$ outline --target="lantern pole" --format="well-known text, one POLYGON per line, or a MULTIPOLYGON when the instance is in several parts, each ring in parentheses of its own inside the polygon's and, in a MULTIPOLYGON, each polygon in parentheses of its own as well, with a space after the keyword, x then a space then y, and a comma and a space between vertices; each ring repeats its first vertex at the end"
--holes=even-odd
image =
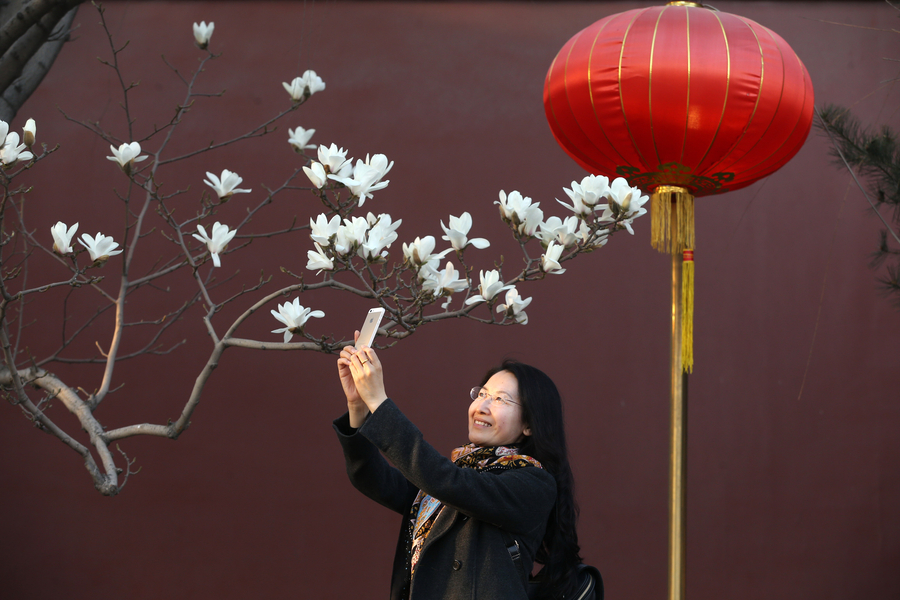
MULTIPOLYGON (((673 252, 671 256, 672 264, 672 326, 670 372, 671 379, 670 394, 671 400, 669 518, 669 569, 668 600, 684 600, 685 590, 686 470, 688 375, 683 369, 682 340, 683 336, 682 325, 683 304, 682 295, 682 276, 683 264, 680 252, 673 252)), ((676 219, 671 219, 672 239, 677 239, 677 226, 676 219)))

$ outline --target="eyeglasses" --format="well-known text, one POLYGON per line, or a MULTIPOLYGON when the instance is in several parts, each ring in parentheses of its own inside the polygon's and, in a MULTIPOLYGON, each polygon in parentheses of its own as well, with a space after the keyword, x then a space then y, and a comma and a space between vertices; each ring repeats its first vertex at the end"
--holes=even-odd
POLYGON ((477 400, 482 402, 490 398, 492 406, 497 407, 506 406, 510 404, 521 405, 521 403, 511 399, 507 394, 501 393, 493 396, 480 386, 476 386, 471 389, 470 396, 473 400, 477 400))

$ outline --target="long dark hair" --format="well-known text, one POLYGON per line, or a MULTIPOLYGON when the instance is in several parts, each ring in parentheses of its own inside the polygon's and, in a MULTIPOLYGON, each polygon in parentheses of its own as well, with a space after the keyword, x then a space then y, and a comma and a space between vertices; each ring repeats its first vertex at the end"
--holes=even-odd
POLYGON ((535 458, 556 478, 557 492, 556 504, 551 512, 543 541, 535 556, 535 561, 544 565, 539 576, 540 583, 539 598, 553 599, 570 596, 575 583, 574 570, 581 560, 576 528, 578 509, 574 496, 574 481, 568 457, 561 398, 556 386, 548 376, 537 368, 512 360, 506 360, 500 366, 490 370, 484 378, 482 386, 497 372, 507 371, 517 379, 519 396, 523 409, 523 421, 531 430, 531 435, 526 437, 520 448, 521 453, 535 458))

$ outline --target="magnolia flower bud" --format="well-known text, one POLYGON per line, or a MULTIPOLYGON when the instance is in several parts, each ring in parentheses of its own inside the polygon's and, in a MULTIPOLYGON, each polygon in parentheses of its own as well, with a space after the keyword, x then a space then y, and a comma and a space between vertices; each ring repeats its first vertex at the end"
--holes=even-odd
POLYGON ((31 148, 35 141, 36 129, 36 124, 34 119, 29 118, 26 123, 23 129, 23 142, 27 148, 31 148))
POLYGON ((201 49, 207 49, 211 36, 214 30, 214 23, 210 22, 208 25, 204 20, 199 25, 195 22, 193 25, 193 32, 197 46, 201 49))

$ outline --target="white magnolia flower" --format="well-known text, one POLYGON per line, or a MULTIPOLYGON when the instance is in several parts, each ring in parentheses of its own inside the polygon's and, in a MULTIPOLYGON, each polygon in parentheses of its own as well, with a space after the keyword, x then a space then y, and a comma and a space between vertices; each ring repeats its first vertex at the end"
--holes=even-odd
POLYGON ((567 269, 561 268, 559 260, 564 247, 553 241, 551 241, 542 257, 542 268, 546 273, 561 274, 567 269))
POLYGON ((278 306, 278 311, 272 310, 270 312, 276 319, 286 326, 272 331, 272 333, 284 333, 284 343, 289 342, 293 334, 300 334, 306 322, 310 317, 320 318, 324 317, 324 312, 319 310, 314 311, 299 304, 299 296, 291 302, 287 302, 278 306))
POLYGON ((408 245, 404 243, 402 247, 404 258, 414 265, 418 267, 434 262, 435 264, 447 254, 452 249, 447 249, 437 254, 433 254, 436 242, 434 236, 426 236, 423 238, 417 237, 413 242, 408 245))
POLYGON ((349 219, 344 219, 344 231, 346 232, 347 238, 357 244, 362 244, 365 240, 366 234, 370 226, 370 222, 366 218, 354 216, 349 219))
POLYGON ((95 263, 104 264, 109 257, 122 253, 122 250, 116 250, 119 244, 115 242, 111 236, 106 236, 98 232, 96 237, 92 237, 88 234, 83 234, 79 240, 82 245, 87 249, 92 260, 95 263))
POLYGON ((465 302, 466 306, 478 302, 482 302, 489 301, 500 292, 515 287, 512 285, 504 285, 500 278, 500 274, 498 270, 491 270, 486 273, 480 270, 480 283, 479 288, 480 294, 469 298, 465 302))
POLYGON ((51 229, 51 233, 54 241, 53 250, 62 255, 72 252, 71 242, 79 225, 77 222, 68 229, 65 223, 58 221, 51 229))
POLYGON ((442 239, 450 242, 453 248, 458 251, 463 250, 469 243, 480 250, 486 248, 491 244, 487 239, 479 238, 467 239, 467 235, 472 226, 472 217, 468 212, 464 212, 460 217, 449 216, 450 227, 444 225, 442 220, 441 225, 446 234, 442 239))
POLYGON ((521 206, 524 200, 520 192, 516 191, 511 192, 508 197, 505 191, 501 190, 499 194, 499 200, 494 203, 499 205, 501 216, 504 220, 511 221, 516 213, 517 209, 521 206))
POLYGON ((630 223, 635 219, 647 213, 647 209, 642 206, 649 200, 649 196, 643 195, 639 188, 630 186, 624 178, 619 177, 614 180, 610 186, 609 192, 610 204, 606 207, 614 214, 624 215, 626 218, 619 222, 633 235, 634 233, 630 223))
POLYGON ((530 197, 523 197, 520 192, 514 191, 507 195, 502 189, 499 194, 499 201, 494 202, 500 206, 500 211, 503 219, 513 224, 519 233, 528 236, 533 236, 543 219, 543 212, 539 207, 539 202, 533 203, 530 197))
POLYGON ((304 166, 303 170, 313 185, 316 189, 321 189, 327 181, 327 176, 325 169, 321 163, 314 161, 312 161, 310 167, 304 166))
POLYGON ((327 246, 331 243, 331 239, 337 232, 341 224, 341 219, 339 215, 335 215, 329 220, 325 213, 317 215, 315 222, 310 217, 310 228, 311 232, 310 236, 314 242, 327 246))
POLYGON ((306 70, 301 77, 294 78, 291 84, 283 82, 284 87, 291 97, 294 102, 299 102, 303 101, 315 93, 325 89, 325 83, 313 70, 306 70))
POLYGON ((29 118, 26 123, 23 129, 23 142, 27 148, 31 148, 35 142, 36 130, 36 124, 33 118, 29 118))
POLYGON ((140 155, 141 149, 139 142, 133 142, 129 143, 124 143, 119 146, 118 150, 111 145, 110 148, 114 156, 108 156, 107 159, 118 163, 123 171, 127 174, 131 174, 131 169, 134 163, 142 161, 146 159, 148 155, 140 155))
POLYGON ((217 194, 220 199, 225 200, 237 193, 249 193, 253 190, 247 189, 238 189, 236 186, 240 184, 243 180, 237 173, 224 169, 220 178, 210 172, 206 172, 208 179, 203 182, 211 187, 217 194))
POLYGON ((361 217, 353 217, 350 219, 344 219, 344 224, 338 228, 334 242, 334 249, 338 254, 347 255, 362 244, 366 239, 366 234, 370 225, 366 219, 361 217))
POLYGON ((316 129, 306 129, 299 127, 293 130, 289 128, 288 130, 289 136, 288 141, 294 148, 296 152, 301 153, 306 149, 316 148, 316 144, 308 144, 316 129))
POLYGON ((387 157, 383 154, 375 154, 370 157, 367 153, 365 164, 379 173, 379 180, 385 176, 392 168, 394 164, 394 161, 388 161, 387 157))
POLYGON ((0 120, 0 147, 4 146, 9 129, 8 123, 4 121, 0 120))
POLYGON ((398 237, 396 230, 402 222, 402 219, 393 223, 389 214, 381 214, 376 217, 370 212, 366 221, 371 225, 363 242, 360 246, 358 252, 359 256, 367 260, 376 260, 387 255, 387 252, 382 250, 389 247, 398 237))
POLYGON ((283 82, 283 86, 289 94, 294 102, 298 102, 302 100, 305 94, 305 87, 306 89, 305 81, 300 77, 295 77, 290 84, 283 82))
POLYGON ((559 203, 573 211, 577 215, 585 216, 590 214, 603 198, 608 194, 609 188, 609 180, 606 176, 587 175, 580 183, 572 181, 572 189, 563 188, 565 192, 569 197, 573 205, 566 204, 556 199, 559 203))
POLYGON ((215 222, 212 228, 212 237, 208 236, 206 230, 202 225, 198 224, 197 227, 199 234, 193 234, 194 238, 206 244, 212 258, 215 267, 221 267, 219 255, 226 247, 236 233, 236 230, 229 230, 227 225, 215 222))
POLYGON ((323 270, 333 270, 334 266, 333 260, 326 255, 319 243, 315 242, 316 250, 311 250, 307 251, 308 257, 307 269, 313 270, 317 270, 317 275, 323 270))
POLYGON ((347 150, 338 147, 336 144, 332 143, 330 147, 323 145, 318 146, 317 157, 329 174, 349 175, 350 170, 345 168, 351 166, 352 160, 347 158, 347 150))
POLYGON ((575 216, 570 216, 563 220, 555 216, 551 216, 546 221, 541 223, 537 236, 545 246, 554 241, 566 248, 572 247, 577 244, 578 238, 576 234, 579 226, 579 219, 575 216))
POLYGON ((359 206, 362 206, 367 198, 372 198, 372 192, 385 188, 390 182, 381 180, 393 166, 393 160, 389 163, 385 155, 377 154, 371 157, 367 155, 365 162, 358 160, 350 173, 345 173, 346 168, 337 174, 328 177, 343 184, 350 190, 351 194, 359 199, 359 206))
POLYGON ((528 323, 528 318, 524 310, 531 302, 533 298, 522 299, 515 287, 511 286, 506 295, 504 304, 497 305, 496 312, 505 312, 508 317, 513 318, 516 322, 524 325, 528 323))
POLYGON ((609 200, 613 202, 626 214, 630 211, 631 201, 636 191, 638 198, 640 195, 640 189, 630 186, 624 178, 620 177, 615 179, 609 189, 609 200))
POLYGON ((0 161, 4 166, 13 164, 19 161, 26 161, 33 159, 33 154, 26 150, 26 144, 19 144, 19 135, 15 132, 11 132, 5 135, 5 142, 0 151, 0 161))
POLYGON ((447 300, 440 306, 445 309, 449 306, 451 300, 450 296, 454 293, 468 289, 468 284, 467 280, 459 278, 459 273, 455 268, 452 262, 448 261, 444 270, 439 271, 427 265, 423 267, 420 273, 423 289, 439 296, 446 296, 447 300))
POLYGON ((199 25, 195 22, 193 24, 193 32, 196 43, 200 49, 207 49, 212 34, 214 30, 214 24, 212 21, 207 25, 205 21, 201 21, 199 25))
MULTIPOLYGON (((573 211, 578 217, 585 217, 589 215, 594 211, 594 207, 586 205, 583 203, 580 197, 575 196, 571 205, 564 203, 557 198, 556 201, 563 206, 573 211)), ((564 188, 564 191, 569 191, 564 188)))

